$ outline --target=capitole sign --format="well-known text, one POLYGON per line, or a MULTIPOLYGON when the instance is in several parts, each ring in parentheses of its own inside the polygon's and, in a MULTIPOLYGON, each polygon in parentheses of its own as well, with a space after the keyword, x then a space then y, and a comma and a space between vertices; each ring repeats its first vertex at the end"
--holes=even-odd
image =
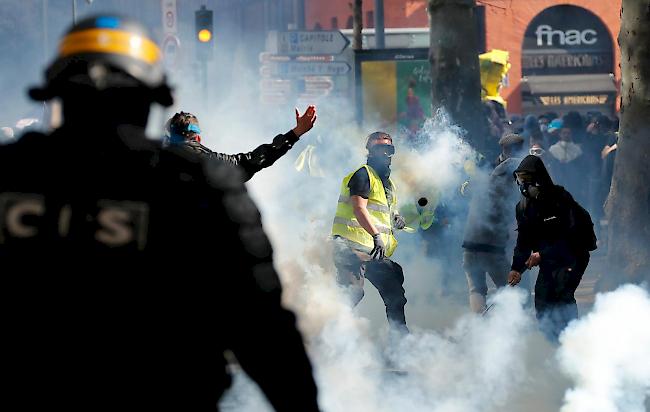
POLYGON ((613 71, 613 44, 609 31, 599 18, 588 10, 580 7, 567 5, 561 5, 545 9, 530 22, 525 33, 522 54, 522 72, 523 76, 536 75, 577 74, 596 73, 609 73, 613 71))

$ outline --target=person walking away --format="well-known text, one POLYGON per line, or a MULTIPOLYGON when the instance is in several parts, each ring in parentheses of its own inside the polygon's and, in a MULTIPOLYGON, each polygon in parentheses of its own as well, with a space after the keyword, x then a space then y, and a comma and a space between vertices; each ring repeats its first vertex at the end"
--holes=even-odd
POLYGON ((512 206, 516 204, 519 192, 516 184, 512 179, 512 174, 522 159, 518 157, 513 157, 513 153, 520 154, 523 148, 524 138, 515 134, 510 134, 503 137, 499 142, 502 148, 501 162, 487 177, 477 176, 470 205, 463 241, 463 268, 468 282, 470 309, 475 313, 482 313, 486 308, 487 285, 486 273, 497 287, 505 287, 510 266, 506 253, 506 249, 510 242, 510 234, 514 232, 515 220, 512 214, 512 206))

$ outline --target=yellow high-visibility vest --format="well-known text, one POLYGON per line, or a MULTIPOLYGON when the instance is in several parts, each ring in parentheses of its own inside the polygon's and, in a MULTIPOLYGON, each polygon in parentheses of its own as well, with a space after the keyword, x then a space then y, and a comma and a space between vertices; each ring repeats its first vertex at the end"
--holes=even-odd
MULTIPOLYGON (((362 165, 367 170, 370 181, 370 190, 367 208, 373 224, 379 232, 381 238, 386 246, 386 256, 392 255, 398 243, 393 234, 391 219, 397 203, 396 188, 393 182, 389 179, 392 192, 392 202, 388 204, 382 180, 374 170, 369 165, 362 165)), ((352 242, 363 246, 360 250, 372 249, 374 245, 372 237, 360 224, 354 214, 348 184, 356 170, 344 178, 341 186, 337 209, 332 228, 332 236, 339 236, 352 242)))

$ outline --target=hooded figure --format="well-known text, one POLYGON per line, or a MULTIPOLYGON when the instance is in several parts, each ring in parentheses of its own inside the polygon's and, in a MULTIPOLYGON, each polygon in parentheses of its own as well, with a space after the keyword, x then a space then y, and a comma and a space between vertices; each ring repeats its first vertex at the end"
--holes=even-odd
POLYGON ((541 159, 537 156, 529 155, 524 158, 514 173, 523 196, 516 207, 518 234, 508 281, 513 285, 519 282, 523 271, 539 265, 540 269, 535 288, 535 305, 537 317, 544 332, 552 339, 556 339, 568 322, 578 316, 574 293, 589 262, 589 251, 596 249, 592 222, 588 214, 563 187, 555 185, 549 175, 541 159))

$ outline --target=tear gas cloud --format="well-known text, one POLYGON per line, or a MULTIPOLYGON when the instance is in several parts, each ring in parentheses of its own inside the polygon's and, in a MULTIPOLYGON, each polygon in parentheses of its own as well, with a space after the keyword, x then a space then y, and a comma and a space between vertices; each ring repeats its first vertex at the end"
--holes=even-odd
MULTIPOLYGON (((274 246, 276 264, 284 286, 284 303, 295 311, 315 370, 323 411, 428 411, 445 412, 492 411, 577 411, 642 410, 648 401, 649 295, 640 288, 627 287, 599 297, 593 313, 570 325, 562 336, 559 350, 541 337, 522 288, 506 288, 490 295, 488 301, 496 304, 483 318, 467 310, 467 287, 460 260, 462 231, 468 199, 458 192, 469 176, 476 181, 487 172, 473 167, 476 155, 443 113, 437 113, 420 131, 417 152, 394 135, 397 150, 392 168, 401 208, 424 197, 431 205, 446 204, 451 221, 432 249, 422 232, 399 234, 400 245, 392 258, 403 266, 407 299, 406 316, 412 334, 399 341, 387 332, 384 304, 373 286, 366 287, 366 296, 357 308, 349 308, 345 291, 336 285, 329 234, 343 177, 365 162, 365 137, 382 126, 370 124, 357 127, 354 107, 344 99, 331 97, 318 101, 317 127, 304 136, 287 155, 256 175, 247 185, 263 216, 264 227, 274 246), (440 294, 447 281, 456 285, 458 293, 447 297, 440 294)), ((195 112, 201 123, 203 143, 213 150, 228 153, 247 152, 295 126, 293 105, 262 106, 259 102, 259 63, 246 57, 252 46, 243 42, 223 42, 228 64, 216 59, 209 74, 209 105, 200 99, 204 92, 190 64, 184 65, 170 78, 176 89, 176 106, 151 118, 150 130, 159 136, 164 120, 179 110, 195 112)), ((45 59, 33 47, 1 67, 3 95, 16 96, 10 84, 20 84, 23 90, 40 81, 45 59)), ((234 385, 222 400, 222 410, 257 411, 270 410, 260 390, 236 367, 234 385)), ((50 43, 70 24, 69 9, 51 7, 50 43)), ((18 118, 31 107, 25 98, 5 111, 2 126, 18 118)), ((14 2, 37 7, 40 2, 14 2)), ((2 14, 6 25, 11 14, 2 14)), ((303 112, 308 101, 297 106, 303 112)), ((80 14, 92 11, 80 7, 80 14)))
MULTIPOLYGON (((459 218, 452 226, 455 231, 435 254, 428 253, 420 233, 398 235, 400 244, 393 259, 404 267, 407 298, 406 315, 412 334, 401 341, 395 341, 387 331, 384 305, 373 286, 366 287, 366 296, 357 308, 349 308, 345 291, 336 285, 329 234, 343 177, 365 162, 365 136, 381 127, 375 126, 358 127, 353 118, 354 109, 345 100, 316 101, 319 117, 315 128, 303 137, 287 155, 253 177, 248 187, 262 213, 265 229, 274 246, 276 264, 284 285, 284 303, 295 312, 314 366, 323 411, 552 411, 561 409, 573 375, 560 369, 555 347, 543 338, 529 306, 525 305, 527 294, 520 288, 504 289, 488 298, 496 304, 484 318, 468 313, 465 282, 459 260, 452 269, 438 256, 451 255, 460 257, 460 238, 464 221, 459 218), (448 297, 440 296, 444 276, 451 276, 464 288, 459 295, 448 297), (305 158, 299 171, 301 154, 308 154, 313 171, 305 158)), ((392 167, 401 205, 425 197, 433 202, 445 202, 452 210, 466 207, 467 199, 458 194, 461 184, 472 175, 477 182, 487 171, 472 168, 475 154, 441 112, 419 131, 426 143, 417 151, 410 149, 395 136, 396 153, 392 167)), ((276 107, 260 106, 254 93, 245 89, 255 84, 256 72, 234 69, 238 76, 231 81, 244 86, 233 88, 214 107, 198 109, 205 144, 214 150, 232 153, 249 151, 294 126, 293 106, 276 107)), ((224 410, 260 411, 271 410, 260 391, 241 371, 237 371, 232 389, 225 395, 221 405, 224 410)), ((177 110, 191 110, 184 106, 182 96, 198 93, 190 84, 183 83, 177 110)), ((578 369, 589 373, 585 365, 579 364, 578 369)), ((603 329, 595 334, 608 334, 603 329)))
POLYGON ((614 292, 597 296, 593 311, 579 321, 571 324, 563 333, 560 339, 561 347, 558 353, 563 371, 569 375, 574 383, 572 388, 567 391, 561 412, 591 411, 596 412, 625 411, 636 412, 645 411, 648 405, 645 401, 650 394, 650 298, 647 291, 637 286, 625 285, 614 292))

